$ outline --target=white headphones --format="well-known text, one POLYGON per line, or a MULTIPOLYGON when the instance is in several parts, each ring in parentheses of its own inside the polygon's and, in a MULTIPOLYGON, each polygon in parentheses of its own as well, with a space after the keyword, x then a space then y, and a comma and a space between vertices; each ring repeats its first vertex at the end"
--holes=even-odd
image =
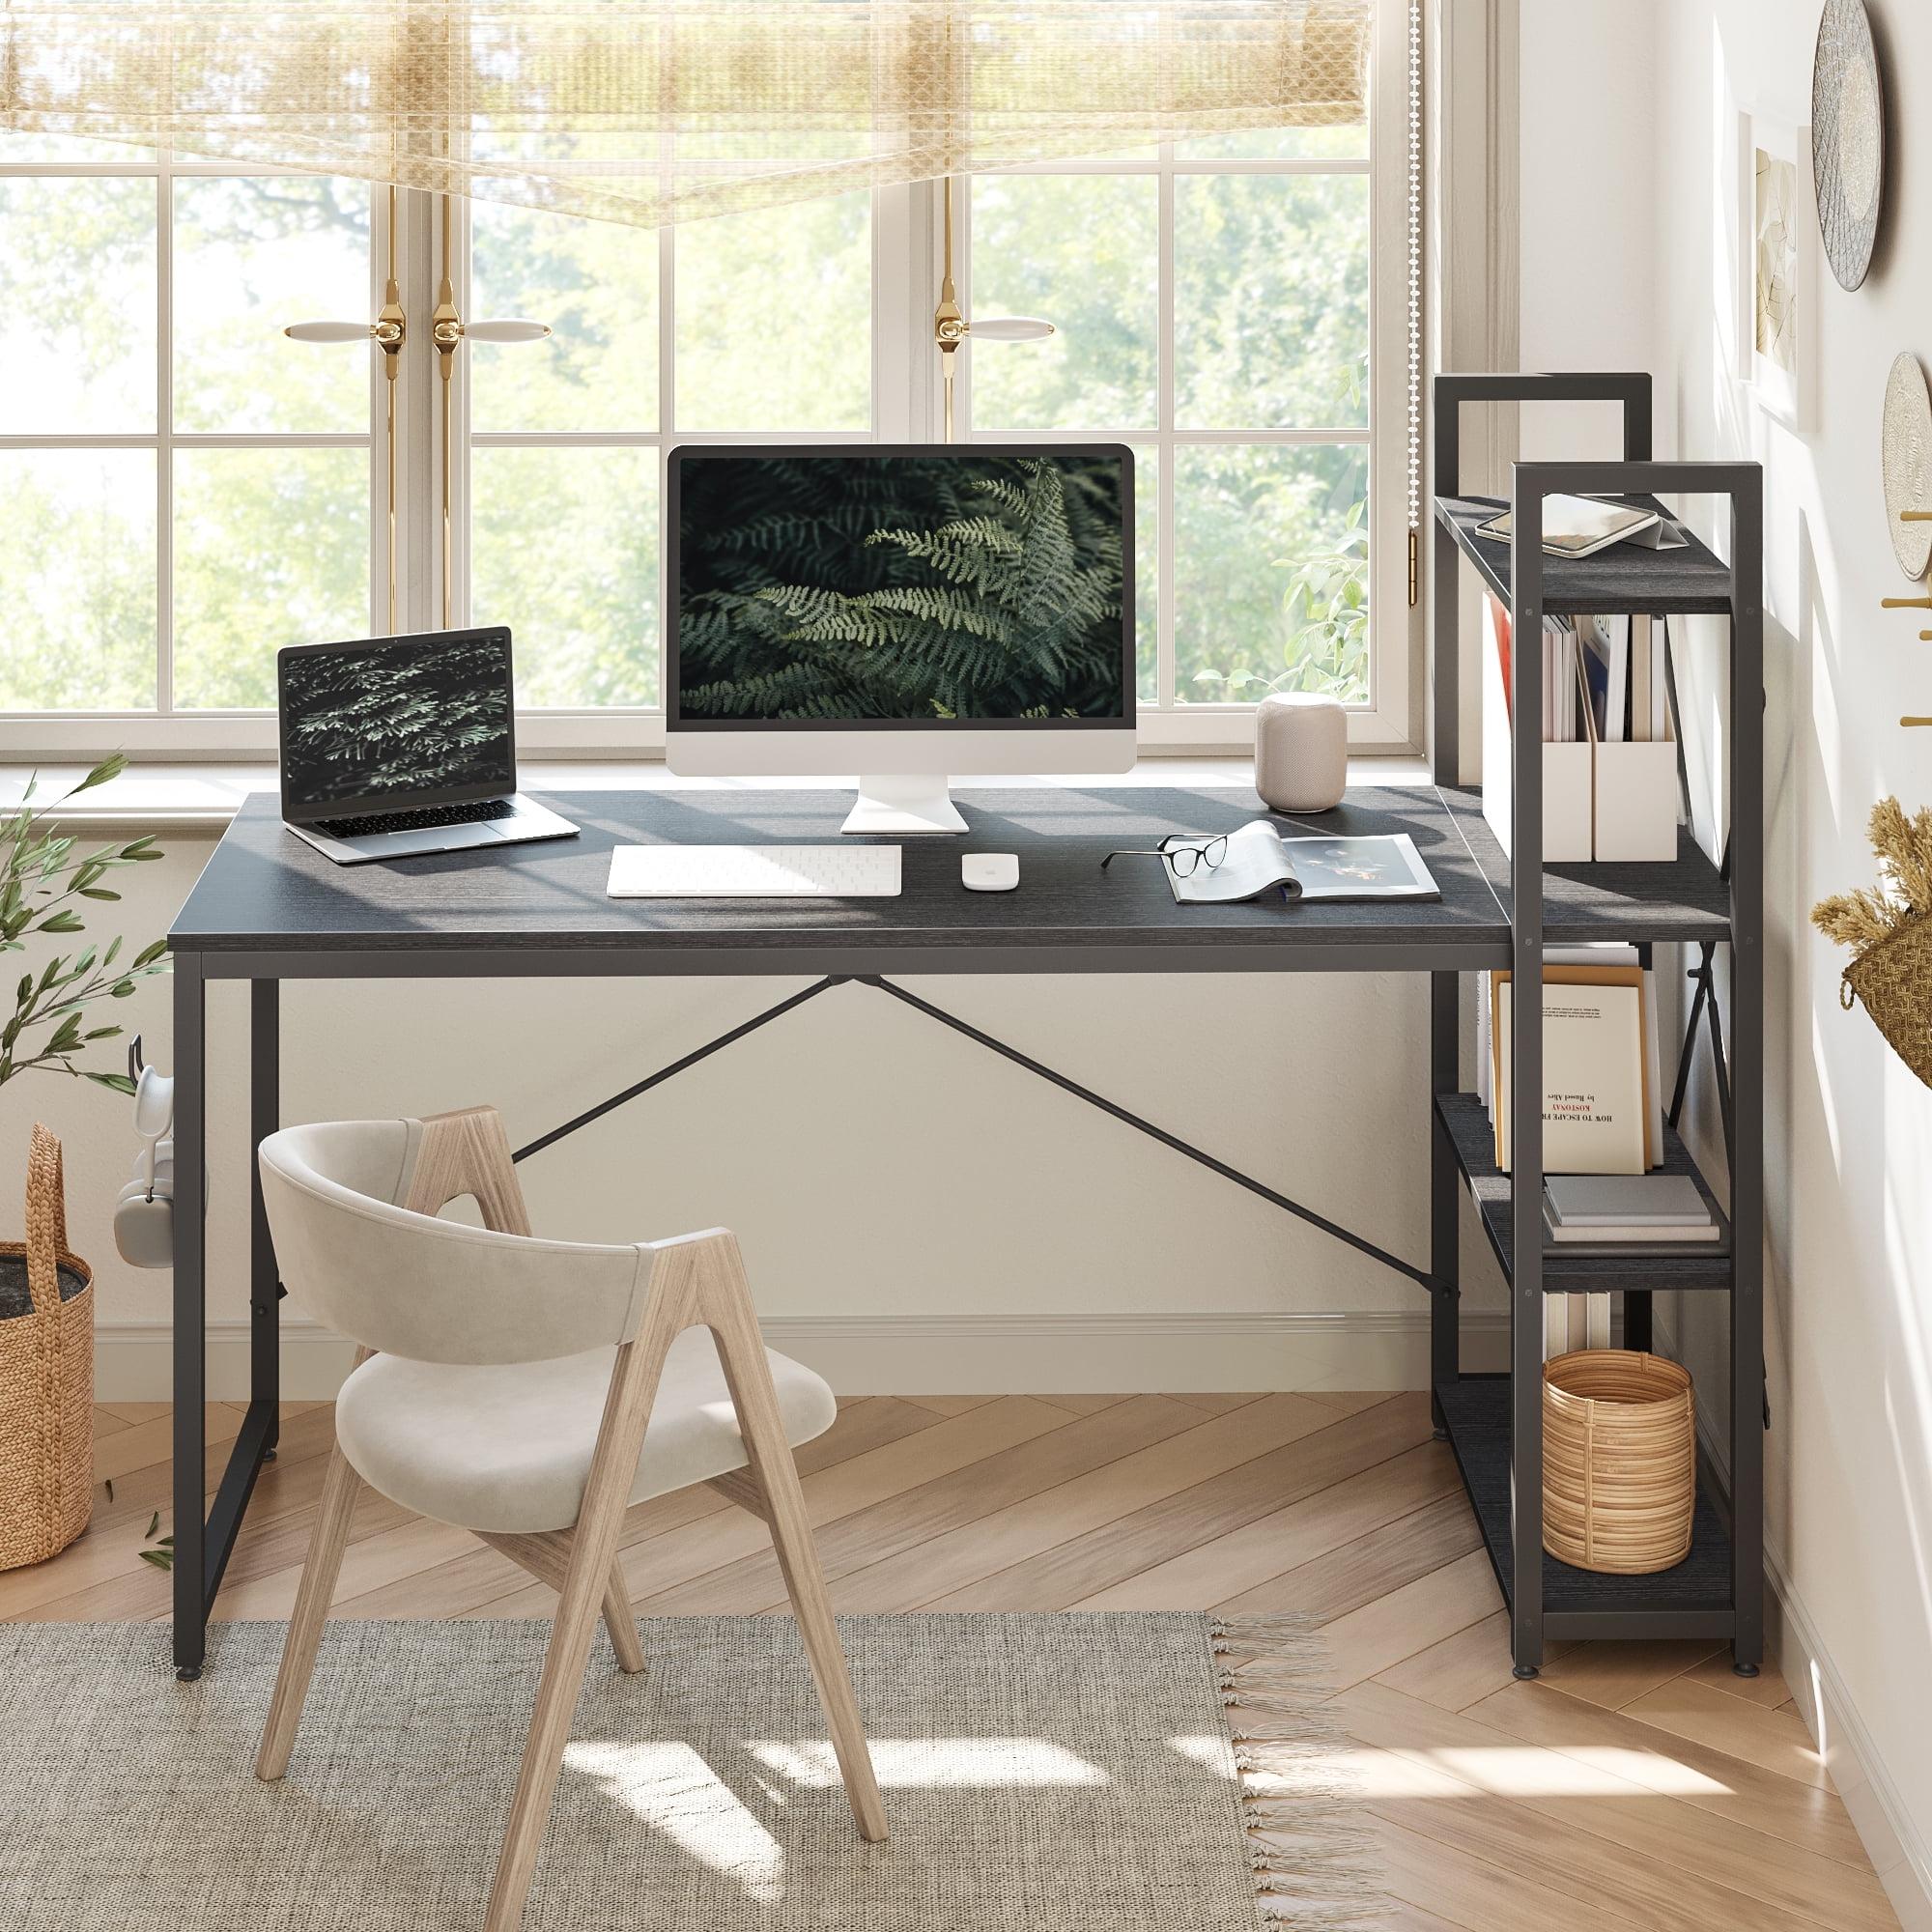
POLYGON ((173 1203, 174 1152, 173 1136, 174 1080, 142 1062, 139 1036, 129 1046, 129 1075, 136 1083, 133 1104, 134 1129, 147 1145, 135 1158, 134 1177, 121 1189, 114 1214, 115 1243, 122 1258, 131 1265, 148 1268, 172 1267, 174 1256, 173 1203))

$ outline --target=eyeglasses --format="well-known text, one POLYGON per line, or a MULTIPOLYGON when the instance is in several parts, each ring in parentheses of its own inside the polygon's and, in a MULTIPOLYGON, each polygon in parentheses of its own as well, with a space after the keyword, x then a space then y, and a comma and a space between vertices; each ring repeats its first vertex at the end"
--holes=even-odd
POLYGON ((1108 853, 1101 861, 1101 870, 1106 869, 1114 858, 1124 856, 1155 856, 1165 860, 1177 877, 1188 877, 1200 867, 1211 871, 1224 861, 1229 836, 1175 835, 1165 837, 1156 848, 1126 848, 1108 853))

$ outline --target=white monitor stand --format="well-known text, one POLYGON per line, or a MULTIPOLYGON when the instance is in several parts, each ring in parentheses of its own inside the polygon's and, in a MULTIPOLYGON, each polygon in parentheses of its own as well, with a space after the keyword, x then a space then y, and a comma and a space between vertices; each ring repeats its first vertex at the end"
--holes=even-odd
POLYGON ((846 835, 960 834, 968 831, 967 823, 950 797, 948 779, 944 775, 897 774, 861 776, 856 803, 839 830, 846 835))
POLYGON ((969 826, 948 794, 949 774, 1122 773, 1132 768, 1135 756, 1134 725, 1126 720, 1087 723, 1053 721, 1008 728, 811 729, 775 724, 720 730, 684 724, 668 721, 667 762, 672 773, 739 778, 860 774, 858 801, 840 829, 843 834, 889 837, 965 833, 969 826))

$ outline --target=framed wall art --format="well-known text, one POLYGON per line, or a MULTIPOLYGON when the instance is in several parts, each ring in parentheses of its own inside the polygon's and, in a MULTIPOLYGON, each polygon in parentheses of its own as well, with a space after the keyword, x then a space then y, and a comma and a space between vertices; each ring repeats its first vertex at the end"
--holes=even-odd
POLYGON ((1748 111, 1737 115, 1738 247, 1736 368, 1761 409, 1793 429, 1805 430, 1814 422, 1818 322, 1817 234, 1807 131, 1748 111))

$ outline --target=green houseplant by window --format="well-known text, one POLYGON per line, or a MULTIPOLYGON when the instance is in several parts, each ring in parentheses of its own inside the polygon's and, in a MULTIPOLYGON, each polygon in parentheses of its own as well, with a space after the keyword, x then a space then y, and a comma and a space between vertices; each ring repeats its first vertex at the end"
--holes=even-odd
MULTIPOLYGON (((93 1272, 68 1245, 60 1142, 37 1122, 25 1163, 25 1239, 0 1239, 0 1459, 10 1478, 0 1492, 0 1569, 45 1561, 82 1533, 92 1509, 93 1272)), ((83 1065, 88 1050, 123 1032, 117 1024, 88 1026, 89 1009, 99 1002, 129 997, 139 980, 166 969, 165 941, 157 940, 124 961, 121 939, 67 951, 66 941, 84 932, 88 901, 115 901, 120 895, 101 883, 116 867, 160 857, 151 838, 81 851, 74 838, 51 830, 31 780, 19 805, 0 819, 0 952, 22 954, 27 967, 15 983, 12 1009, 0 1029, 0 1086, 29 1070, 54 1071, 128 1093, 128 1075, 83 1065)), ((55 805, 115 778, 126 761, 116 756, 98 765, 55 805)))
MULTIPOLYGON (((87 1026, 88 1009, 101 1001, 128 998, 139 980, 167 971, 166 940, 156 939, 124 961, 122 938, 116 936, 102 949, 89 943, 75 952, 53 951, 37 962, 30 956, 15 984, 11 1011, 0 1031, 0 1086, 27 1070, 59 1071, 131 1094, 132 1083, 126 1073, 80 1065, 87 1049, 123 1033, 119 1025, 87 1026)), ((49 828, 47 808, 35 806, 38 779, 30 781, 20 803, 0 824, 0 954, 39 954, 48 943, 57 948, 85 929, 85 902, 117 901, 120 895, 102 882, 117 867, 162 858, 151 836, 80 853, 75 838, 49 828)), ((118 754, 101 762, 52 804, 62 804, 119 776, 128 762, 118 754)))

